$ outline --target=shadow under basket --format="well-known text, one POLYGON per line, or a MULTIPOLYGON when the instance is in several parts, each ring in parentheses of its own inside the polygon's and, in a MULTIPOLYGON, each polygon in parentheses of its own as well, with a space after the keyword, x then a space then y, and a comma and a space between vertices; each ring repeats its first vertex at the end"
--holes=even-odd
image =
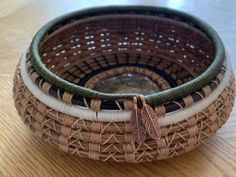
POLYGON ((233 106, 235 94, 234 76, 230 64, 229 57, 225 54, 224 47, 220 38, 212 28, 204 22, 188 14, 164 8, 141 6, 111 6, 82 10, 60 17, 50 22, 40 29, 33 39, 28 51, 23 54, 16 70, 13 92, 15 104, 20 116, 26 125, 46 142, 59 148, 71 154, 103 161, 130 162, 142 162, 170 158, 191 150, 213 135, 228 118, 233 106))

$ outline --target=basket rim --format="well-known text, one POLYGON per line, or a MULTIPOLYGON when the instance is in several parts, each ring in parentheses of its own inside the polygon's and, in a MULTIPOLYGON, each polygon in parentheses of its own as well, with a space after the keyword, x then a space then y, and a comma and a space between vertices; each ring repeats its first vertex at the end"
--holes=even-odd
MULTIPOLYGON (((20 59, 19 67, 19 71, 20 77, 26 87, 33 96, 38 100, 53 110, 60 112, 67 115, 73 116, 82 120, 96 121, 103 122, 121 122, 130 121, 132 110, 129 109, 125 110, 103 110, 95 111, 88 107, 83 107, 78 105, 70 104, 64 102, 42 91, 33 81, 30 75, 27 70, 27 63, 26 65, 27 58, 25 52, 20 59)), ((172 123, 181 121, 196 114, 202 110, 203 110, 208 106, 221 95, 224 89, 226 89, 227 85, 230 81, 231 77, 234 77, 230 61, 230 57, 227 56, 225 62, 225 73, 221 81, 215 90, 210 93, 210 94, 199 101, 195 102, 193 105, 182 108, 172 112, 166 113, 162 115, 158 115, 158 122, 162 125, 172 124, 172 123)))
MULTIPOLYGON (((56 86, 49 83, 42 78, 36 71, 33 67, 30 58, 26 58, 25 64, 22 64, 26 66, 27 73, 23 72, 24 68, 22 70, 21 68, 22 74, 23 75, 29 75, 29 76, 33 82, 33 84, 37 86, 42 92, 47 94, 68 104, 81 106, 84 107, 88 107, 90 104, 90 110, 91 108, 91 102, 89 103, 83 99, 83 103, 82 104, 78 102, 79 100, 78 98, 74 98, 74 100, 78 100, 73 102, 73 94, 70 93, 65 91, 63 95, 53 94, 52 91, 52 86, 54 89, 53 93, 58 93, 61 88, 57 87, 56 86), (64 94, 66 94, 66 99, 64 95, 64 94), (40 82, 35 81, 37 80, 40 81, 40 82), (50 92, 51 89, 51 94, 50 92)), ((218 75, 205 86, 199 90, 196 91, 182 98, 183 99, 184 105, 180 105, 181 103, 176 100, 171 100, 168 104, 172 103, 176 105, 178 105, 178 109, 170 111, 166 110, 167 105, 164 104, 158 105, 154 108, 156 109, 161 109, 161 107, 165 107, 165 111, 157 112, 158 115, 172 112, 182 108, 188 107, 190 106, 187 102, 187 106, 184 100, 188 99, 188 97, 191 97, 193 101, 191 105, 201 100, 209 95, 208 91, 212 92, 218 87, 225 75, 227 62, 230 59, 226 58, 220 72, 219 71, 218 75), (200 96, 200 98, 195 100, 192 95, 196 95, 200 96)), ((121 107, 119 106, 111 108, 102 108, 102 105, 104 105, 106 100, 104 100, 101 104, 100 106, 100 110, 120 110, 121 107)), ((127 100, 123 100, 124 108, 123 110, 130 110, 130 107, 126 104, 133 104, 131 102, 127 100)), ((26 54, 22 55, 21 60, 27 56, 27 52, 26 54)), ((93 99, 91 100, 95 101, 99 100, 93 99)), ((111 100, 114 101, 118 101, 116 100, 111 100)), ((108 105, 107 103, 106 106, 108 105)))
POLYGON ((215 30, 209 25, 200 19, 196 17, 183 12, 163 7, 147 6, 105 6, 103 7, 88 8, 86 9, 80 10, 67 14, 61 16, 49 22, 45 25, 37 32, 32 41, 30 45, 29 52, 30 56, 32 60, 32 64, 37 72, 46 80, 51 83, 67 91, 78 95, 83 97, 94 98, 103 100, 126 99, 133 99, 134 96, 139 97, 141 94, 119 94, 105 93, 92 90, 75 84, 61 78, 52 72, 43 64, 39 50, 41 42, 47 34, 57 26, 61 24, 64 24, 72 19, 76 19, 79 20, 81 16, 90 15, 96 15, 100 13, 106 13, 117 12, 122 13, 130 11, 134 11, 137 13, 149 12, 150 13, 162 13, 174 16, 176 16, 194 23, 194 25, 207 35, 208 38, 212 41, 215 48, 215 57, 211 65, 202 74, 190 81, 186 83, 170 89, 158 92, 153 94, 145 95, 145 99, 147 103, 151 105, 155 105, 179 98, 189 94, 194 91, 199 89, 205 85, 215 77, 223 64, 224 59, 225 55, 225 51, 223 43, 221 39, 215 30))

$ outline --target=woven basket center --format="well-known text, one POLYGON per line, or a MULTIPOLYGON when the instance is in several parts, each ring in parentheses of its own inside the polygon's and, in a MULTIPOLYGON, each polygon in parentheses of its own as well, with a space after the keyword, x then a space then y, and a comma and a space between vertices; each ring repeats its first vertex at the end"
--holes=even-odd
POLYGON ((171 87, 168 81, 162 76, 148 69, 135 66, 131 66, 127 67, 118 67, 104 71, 99 72, 95 74, 85 83, 85 87, 101 92, 110 93, 134 93, 143 94, 143 95, 155 93, 162 90, 168 89, 171 87))
POLYGON ((107 93, 131 93, 148 94, 155 93, 161 90, 160 87, 147 77, 139 74, 131 73, 124 73, 104 80, 95 87, 94 90, 107 93))

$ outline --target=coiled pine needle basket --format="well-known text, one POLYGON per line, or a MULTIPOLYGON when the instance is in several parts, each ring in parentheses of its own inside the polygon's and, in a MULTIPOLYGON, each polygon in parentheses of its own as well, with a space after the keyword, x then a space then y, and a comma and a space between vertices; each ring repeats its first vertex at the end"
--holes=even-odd
POLYGON ((22 55, 15 74, 13 91, 16 108, 25 124, 29 126, 34 133, 46 142, 68 153, 97 160, 123 162, 142 162, 170 158, 191 150, 213 135, 228 118, 232 109, 235 95, 234 77, 231 68, 229 58, 225 53, 221 39, 211 27, 202 21, 187 14, 164 8, 141 6, 132 6, 122 7, 116 6, 114 7, 103 7, 83 10, 57 18, 44 26, 35 36, 28 50, 22 55))

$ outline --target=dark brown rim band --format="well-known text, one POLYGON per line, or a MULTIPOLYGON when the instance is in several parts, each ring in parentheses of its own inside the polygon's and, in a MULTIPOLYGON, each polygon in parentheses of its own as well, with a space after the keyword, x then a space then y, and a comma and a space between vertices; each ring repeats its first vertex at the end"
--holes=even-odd
POLYGON ((31 44, 30 49, 30 56, 32 59, 32 63, 37 72, 50 83, 51 83, 69 92, 79 95, 83 97, 94 98, 107 100, 120 99, 131 99, 135 96, 140 97, 136 94, 110 94, 94 91, 77 85, 64 80, 53 73, 42 63, 41 57, 39 49, 41 41, 49 34, 60 26, 69 23, 74 19, 78 20, 86 16, 95 16, 101 14, 125 14, 129 15, 130 12, 142 15, 148 14, 150 15, 154 14, 165 15, 171 18, 178 17, 181 21, 190 23, 207 35, 212 42, 215 48, 215 56, 214 60, 207 70, 199 76, 191 81, 171 89, 170 89, 153 94, 147 95, 145 97, 146 102, 151 105, 155 105, 179 98, 189 94, 201 88, 205 85, 209 83, 218 73, 223 63, 225 53, 223 44, 220 38, 214 29, 207 24, 201 20, 197 18, 182 12, 177 11, 166 8, 159 7, 139 6, 110 6, 108 7, 92 8, 78 11, 70 14, 59 17, 45 25, 35 36, 31 44))

